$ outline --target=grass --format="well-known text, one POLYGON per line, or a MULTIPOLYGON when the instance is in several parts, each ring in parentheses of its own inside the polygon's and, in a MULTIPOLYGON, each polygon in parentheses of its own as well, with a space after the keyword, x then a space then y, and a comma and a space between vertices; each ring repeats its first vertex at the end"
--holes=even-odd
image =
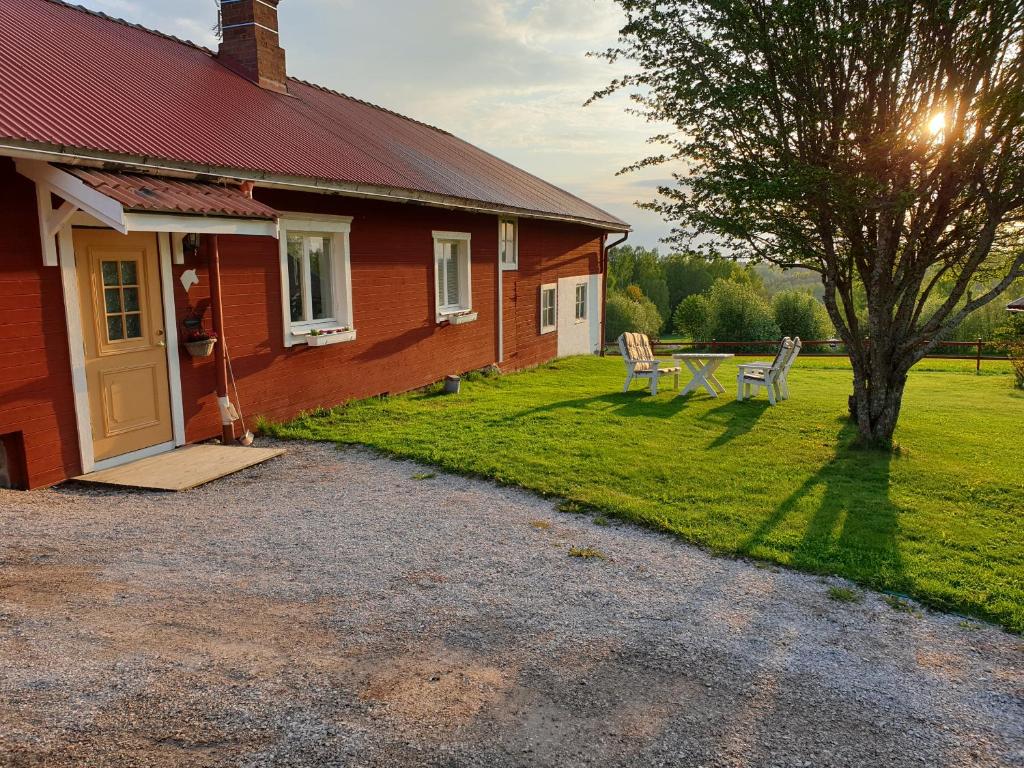
MULTIPOLYGON (((855 431, 844 413, 851 386, 849 367, 840 359, 804 358, 791 373, 792 399, 772 409, 764 398, 738 404, 730 395, 715 400, 702 393, 678 399, 671 390, 652 398, 638 386, 622 394, 623 366, 616 358, 569 358, 528 372, 464 382, 461 396, 443 396, 434 390, 359 402, 268 428, 276 436, 364 444, 389 454, 415 459, 451 471, 484 476, 564 499, 562 511, 595 513, 668 531, 715 552, 746 556, 811 572, 843 576, 863 586, 909 595, 931 606, 985 618, 1017 632, 1024 631, 1024 568, 1020 530, 1024 495, 1020 435, 1024 411, 1024 392, 1013 389, 1008 364, 988 363, 978 376, 970 363, 928 360, 912 371, 897 436, 901 451, 896 455, 855 449, 855 431)), ((735 366, 726 364, 718 376, 727 387, 734 380, 735 366)))
POLYGON ((856 590, 846 587, 831 586, 828 590, 828 596, 835 601, 845 603, 859 603, 863 601, 863 597, 861 593, 856 590))
POLYGON ((586 560, 593 559, 603 560, 607 559, 605 554, 596 548, 588 547, 582 547, 572 546, 568 551, 569 556, 586 560))

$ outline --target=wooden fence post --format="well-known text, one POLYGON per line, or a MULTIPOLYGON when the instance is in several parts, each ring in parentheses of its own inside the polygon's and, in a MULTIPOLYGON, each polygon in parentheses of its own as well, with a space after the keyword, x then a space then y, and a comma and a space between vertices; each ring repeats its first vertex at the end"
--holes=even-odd
POLYGON ((982 352, 983 342, 981 338, 977 338, 977 343, 976 369, 976 373, 980 373, 982 357, 982 352))
POLYGON ((711 341, 710 350, 711 354, 714 354, 716 351, 716 339, 713 338, 711 341))

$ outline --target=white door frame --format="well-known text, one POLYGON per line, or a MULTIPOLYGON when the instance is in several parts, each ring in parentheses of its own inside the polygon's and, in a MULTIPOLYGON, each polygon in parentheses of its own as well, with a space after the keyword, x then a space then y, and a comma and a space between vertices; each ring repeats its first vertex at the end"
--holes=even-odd
POLYGON ((75 257, 72 224, 66 224, 58 234, 59 252, 59 265, 61 273, 80 456, 83 474, 109 468, 167 451, 185 444, 184 417, 178 349, 178 336, 173 287, 171 238, 167 232, 156 232, 165 337, 173 440, 99 462, 95 458, 93 447, 92 425, 85 367, 84 340, 78 276, 75 257))

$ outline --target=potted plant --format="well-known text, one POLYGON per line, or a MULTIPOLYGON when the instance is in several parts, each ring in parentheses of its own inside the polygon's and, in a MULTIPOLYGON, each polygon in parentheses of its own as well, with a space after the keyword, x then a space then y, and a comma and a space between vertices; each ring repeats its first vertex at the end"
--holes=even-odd
POLYGON ((217 334, 213 331, 208 331, 202 328, 198 328, 187 333, 185 337, 184 346, 191 356, 195 358, 208 357, 213 353, 214 346, 217 341, 217 334))
POLYGON ((347 327, 338 327, 340 328, 317 329, 310 330, 306 336, 307 346, 325 346, 333 341, 330 337, 340 334, 345 333, 350 329, 347 327))

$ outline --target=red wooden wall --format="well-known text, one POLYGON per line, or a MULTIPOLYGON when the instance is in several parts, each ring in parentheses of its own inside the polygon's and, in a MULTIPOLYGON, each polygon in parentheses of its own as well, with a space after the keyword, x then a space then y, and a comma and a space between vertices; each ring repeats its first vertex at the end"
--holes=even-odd
MULTIPOLYGON (((497 361, 497 217, 396 203, 257 189, 256 196, 278 210, 353 216, 350 238, 355 341, 314 348, 284 347, 278 242, 270 238, 223 236, 219 239, 225 315, 225 337, 238 384, 240 404, 251 425, 258 414, 280 421, 307 410, 383 393, 405 392, 438 380, 445 375, 479 369, 497 361), (472 232, 472 298, 478 321, 460 326, 437 326, 434 313, 433 230, 472 232)), ((32 487, 57 482, 80 472, 59 269, 42 267, 32 184, 13 174, 13 164, 0 159, 0 345, 0 383, 0 433, 24 432, 32 487)), ((519 237, 520 270, 504 272, 506 371, 535 365, 556 356, 556 334, 539 335, 539 285, 564 277, 598 272, 601 233, 585 226, 521 219, 519 237)), ((181 377, 187 440, 196 441, 219 435, 212 359, 194 360, 181 350, 181 377)), ((173 268, 175 301, 180 322, 193 307, 203 310, 209 327, 207 254, 202 251, 173 268), (201 281, 186 295, 178 279, 185 269, 196 269, 201 281)))
POLYGON ((0 435, 10 435, 10 444, 23 444, 28 471, 27 481, 30 487, 48 485, 79 473, 80 469, 61 275, 58 267, 43 267, 37 220, 34 184, 16 173, 12 161, 0 157, 0 435))

